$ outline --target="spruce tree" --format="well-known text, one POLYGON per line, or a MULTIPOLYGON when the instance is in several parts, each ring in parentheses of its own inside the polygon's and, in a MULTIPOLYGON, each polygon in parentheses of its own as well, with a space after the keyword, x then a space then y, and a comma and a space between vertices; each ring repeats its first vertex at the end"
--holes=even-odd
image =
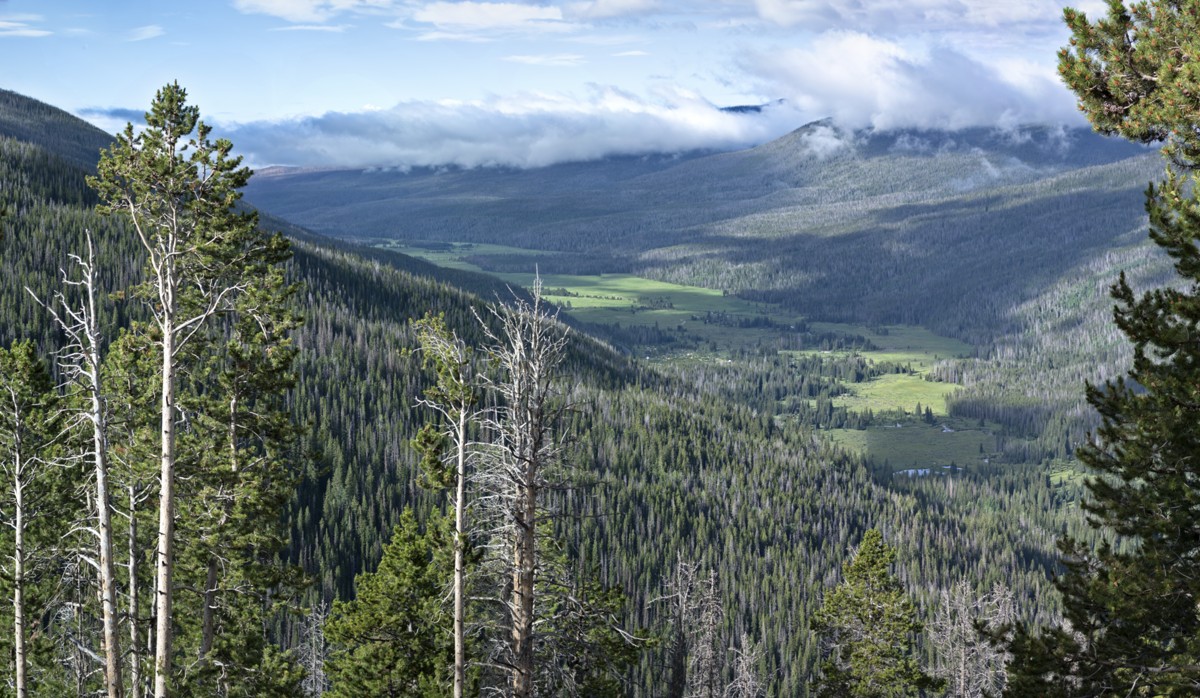
POLYGON ((821 666, 821 675, 816 684, 816 695, 862 698, 909 696, 937 687, 938 683, 924 672, 913 653, 913 641, 922 628, 912 603, 890 569, 896 555, 877 530, 871 529, 865 533, 856 553, 843 567, 844 578, 841 584, 826 595, 822 606, 813 618, 813 629, 821 635, 826 657, 821 666))
POLYGON ((355 581, 356 599, 336 602, 323 630, 332 650, 325 671, 331 682, 331 696, 420 696, 447 696, 452 662, 451 618, 442 604, 443 588, 452 568, 453 543, 449 528, 440 516, 433 517, 422 530, 411 509, 404 510, 375 572, 359 574, 355 581))
POLYGON ((1008 695, 1196 695, 1200 690, 1200 495, 1200 334, 1200 202, 1196 195, 1196 169, 1200 159, 1200 60, 1200 3, 1157 1, 1129 5, 1111 0, 1106 17, 1094 22, 1071 8, 1063 13, 1072 33, 1071 45, 1060 52, 1060 71, 1096 130, 1141 142, 1161 142, 1167 165, 1166 178, 1146 191, 1151 239, 1173 259, 1178 278, 1167 286, 1136 293, 1123 273, 1113 288, 1115 322, 1133 344, 1133 365, 1128 375, 1087 389, 1087 397, 1102 419, 1093 441, 1076 451, 1080 460, 1094 471, 1085 508, 1092 526, 1109 534, 1095 551, 1070 538, 1061 543, 1065 572, 1055 581, 1063 596, 1066 627, 1038 630, 1021 627, 1015 632, 1008 695))

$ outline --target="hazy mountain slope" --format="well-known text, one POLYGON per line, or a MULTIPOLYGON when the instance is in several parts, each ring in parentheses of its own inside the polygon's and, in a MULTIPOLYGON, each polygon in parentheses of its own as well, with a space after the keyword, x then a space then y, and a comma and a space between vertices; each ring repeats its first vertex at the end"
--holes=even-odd
POLYGON ((632 271, 649 277, 706 286, 775 301, 822 318, 919 323, 975 341, 1004 328, 1000 310, 1032 297, 1060 274, 1138 226, 1141 190, 1159 166, 1143 149, 1081 130, 1029 129, 1004 133, 984 130, 847 134, 819 121, 757 148, 693 158, 639 173, 625 163, 607 161, 522 171, 360 172, 285 173, 256 179, 247 196, 266 209, 338 236, 489 242, 575 253, 538 259, 542 270, 572 272, 589 256, 603 260, 609 271, 632 271), (943 300, 967 296, 996 309, 961 314, 943 300))
POLYGON ((1112 162, 1141 153, 1141 149, 1083 131, 1051 132, 1039 129, 1002 136, 982 130, 948 133, 847 134, 819 121, 769 143, 748 150, 679 159, 615 159, 526 170, 507 169, 380 171, 347 170, 314 172, 274 170, 254 180, 247 197, 265 209, 323 232, 362 237, 379 236, 413 238, 418 232, 430 239, 483 239, 557 250, 605 248, 615 241, 626 251, 653 249, 673 241, 687 241, 686 231, 697 226, 801 204, 858 202, 880 196, 893 203, 1036 179, 1083 166, 1112 162), (593 235, 581 240, 570 232, 587 230, 593 235))

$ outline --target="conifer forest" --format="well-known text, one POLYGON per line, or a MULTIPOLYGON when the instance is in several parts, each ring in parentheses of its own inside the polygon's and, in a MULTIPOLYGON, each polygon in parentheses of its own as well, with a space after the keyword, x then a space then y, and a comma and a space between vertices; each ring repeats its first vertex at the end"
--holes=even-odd
POLYGON ((1109 2, 1102 13, 1062 11, 1070 41, 1057 55, 1059 75, 1092 126, 1061 132, 1035 125, 1010 138, 985 130, 855 130, 824 119, 752 148, 561 163, 540 167, 414 167, 401 171, 274 167, 256 174, 180 79, 147 96, 144 117, 112 135, 52 105, 0 89, 0 683, 3 698, 625 696, 682 698, 1200 696, 1200 162, 1200 1, 1109 2), (843 144, 826 157, 810 149, 823 138, 843 144))

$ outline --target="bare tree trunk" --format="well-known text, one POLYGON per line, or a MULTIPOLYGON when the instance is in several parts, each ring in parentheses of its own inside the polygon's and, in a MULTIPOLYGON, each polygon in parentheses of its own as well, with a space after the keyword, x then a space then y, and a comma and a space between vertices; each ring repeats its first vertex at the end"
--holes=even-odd
POLYGON ((215 621, 216 588, 218 580, 218 559, 214 555, 209 559, 203 597, 202 624, 202 634, 201 641, 198 651, 198 656, 202 661, 212 648, 214 636, 215 621))
POLYGON ((465 605, 464 601, 465 571, 465 485, 466 477, 467 409, 459 411, 457 449, 455 507, 454 568, 454 694, 454 698, 463 698, 466 678, 465 628, 465 605))
POLYGON ((688 690, 687 694, 689 698, 713 698, 721 692, 720 675, 723 663, 723 654, 720 649, 720 626, 724 618, 724 613, 719 592, 717 575, 715 571, 711 571, 708 578, 697 591, 695 628, 693 637, 690 642, 692 653, 691 661, 688 671, 688 690))
POLYGON ((724 692, 724 698, 760 698, 764 692, 764 688, 758 676, 756 666, 762 654, 746 633, 741 635, 741 647, 735 653, 733 681, 727 686, 724 692))
POLYGON ((26 698, 28 694, 27 673, 27 659, 25 643, 24 602, 25 545, 24 540, 25 518, 22 477, 23 477, 21 456, 18 452, 14 466, 14 510, 15 548, 13 572, 14 651, 15 657, 15 686, 17 698, 26 698))
POLYGON ((95 294, 94 246, 89 232, 87 237, 88 261, 80 263, 84 270, 84 277, 81 283, 86 293, 85 304, 80 314, 81 322, 79 342, 83 361, 83 373, 88 379, 91 402, 90 420, 93 427, 93 452, 95 476, 99 557, 99 568, 105 659, 105 684, 108 698, 121 698, 123 691, 116 600, 116 579, 113 556, 112 506, 108 477, 108 427, 101 372, 99 317, 95 294))
POLYGON ((71 258, 82 269, 82 278, 75 281, 63 279, 66 285, 80 287, 84 294, 79 309, 71 306, 62 292, 55 293, 55 300, 62 309, 61 315, 53 305, 42 304, 52 315, 55 322, 70 340, 61 354, 64 358, 62 365, 72 380, 87 393, 89 406, 85 417, 92 427, 92 459, 94 467, 96 512, 97 516, 98 578, 102 613, 105 686, 107 698, 121 698, 123 692, 116 598, 116 579, 113 556, 112 502, 109 487, 108 446, 108 428, 104 389, 101 376, 101 338, 96 293, 95 253, 91 233, 87 231, 87 259, 72 254, 71 258))
POLYGON ((527 698, 533 695, 534 673, 534 655, 533 651, 535 551, 536 509, 537 487, 532 483, 537 474, 532 471, 535 461, 531 457, 525 465, 525 482, 522 486, 521 502, 515 528, 512 605, 512 649, 514 661, 513 688, 515 698, 527 698))
MULTIPOLYGON (((121 658, 116 602, 116 579, 113 556, 113 536, 106 456, 107 449, 103 407, 98 393, 93 393, 94 446, 97 509, 98 515, 99 555, 99 570, 103 625, 105 668, 105 681, 108 698, 121 698, 123 691, 120 662, 121 658)), ((98 355, 96 369, 99 379, 98 355)))
POLYGON ((137 561, 138 557, 136 509, 137 505, 136 486, 132 483, 128 486, 129 508, 128 547, 128 624, 130 643, 130 698, 142 698, 142 683, 139 646, 138 627, 140 608, 139 586, 137 575, 137 561))
POLYGON ((319 698, 329 689, 329 682, 323 668, 328 654, 328 648, 324 633, 324 626, 328 616, 329 608, 328 604, 322 600, 313 605, 306 616, 301 631, 297 652, 299 665, 304 669, 305 675, 301 686, 304 696, 311 698, 319 698))
MULTIPOLYGON (((175 454, 175 401, 174 328, 169 321, 163 323, 162 351, 161 452, 159 522, 156 567, 156 629, 154 698, 167 698, 172 658, 172 591, 174 522, 175 454)), ((172 284, 171 280, 165 280, 165 284, 172 284)))

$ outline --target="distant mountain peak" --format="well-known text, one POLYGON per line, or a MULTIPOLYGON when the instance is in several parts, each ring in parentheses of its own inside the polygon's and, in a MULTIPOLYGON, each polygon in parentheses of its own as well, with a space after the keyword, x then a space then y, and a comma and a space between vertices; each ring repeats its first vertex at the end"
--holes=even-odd
POLYGON ((769 108, 786 104, 786 100, 778 99, 773 101, 761 104, 753 105, 738 105, 723 107, 719 110, 726 113, 743 114, 758 114, 769 108))

